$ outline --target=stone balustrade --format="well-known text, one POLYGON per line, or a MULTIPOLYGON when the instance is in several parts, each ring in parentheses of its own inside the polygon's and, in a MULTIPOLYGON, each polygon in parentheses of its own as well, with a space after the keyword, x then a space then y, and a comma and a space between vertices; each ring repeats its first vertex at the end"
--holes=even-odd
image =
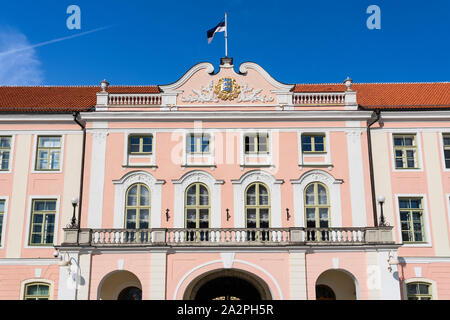
POLYGON ((345 105, 345 92, 341 92, 337 93, 333 92, 308 92, 304 93, 293 93, 293 104, 296 105, 345 105))
POLYGON ((124 105, 131 106, 129 105, 136 106, 157 105, 161 105, 161 94, 109 94, 108 99, 108 105, 117 106, 124 105))
POLYGON ((190 229, 181 228, 175 229, 82 229, 65 229, 64 242, 61 246, 71 246, 75 245, 96 247, 139 246, 163 246, 178 247, 201 246, 205 247, 218 246, 289 246, 308 245, 312 246, 329 245, 337 246, 383 244, 393 244, 392 227, 366 227, 364 228, 270 228, 264 229, 242 228, 224 228, 190 229))

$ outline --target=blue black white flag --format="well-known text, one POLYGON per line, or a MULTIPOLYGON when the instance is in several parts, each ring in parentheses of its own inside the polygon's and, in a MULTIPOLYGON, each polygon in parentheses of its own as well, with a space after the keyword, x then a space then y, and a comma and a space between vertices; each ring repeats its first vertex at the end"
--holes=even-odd
POLYGON ((208 45, 213 40, 215 33, 220 32, 226 32, 226 23, 224 19, 222 22, 221 22, 215 27, 207 31, 207 33, 208 45))

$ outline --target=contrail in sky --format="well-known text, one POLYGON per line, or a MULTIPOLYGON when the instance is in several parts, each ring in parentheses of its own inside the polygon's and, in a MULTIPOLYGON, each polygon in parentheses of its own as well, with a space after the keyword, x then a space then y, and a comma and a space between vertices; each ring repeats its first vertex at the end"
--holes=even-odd
POLYGON ((105 26, 88 31, 69 36, 56 39, 43 42, 33 45, 8 51, 2 52, 0 52, 0 57, 3 56, 31 49, 38 47, 41 47, 50 44, 63 41, 74 38, 86 35, 92 33, 107 29, 113 26, 105 26))

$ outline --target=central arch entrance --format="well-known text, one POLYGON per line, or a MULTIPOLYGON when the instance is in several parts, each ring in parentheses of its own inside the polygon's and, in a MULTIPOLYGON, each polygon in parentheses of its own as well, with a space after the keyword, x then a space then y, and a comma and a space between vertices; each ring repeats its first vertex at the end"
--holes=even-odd
POLYGON ((213 271, 198 277, 187 287, 183 299, 186 300, 200 300, 204 301, 211 300, 249 300, 253 301, 266 300, 271 300, 272 298, 270 290, 265 282, 257 276, 245 271, 233 269, 222 269, 213 271))

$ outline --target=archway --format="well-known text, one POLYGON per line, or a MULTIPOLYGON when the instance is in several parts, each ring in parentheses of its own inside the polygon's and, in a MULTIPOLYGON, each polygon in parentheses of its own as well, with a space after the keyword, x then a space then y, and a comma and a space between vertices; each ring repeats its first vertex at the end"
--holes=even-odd
POLYGON ((316 300, 357 300, 358 294, 357 282, 354 276, 347 271, 338 269, 328 270, 322 273, 318 278, 316 282, 316 300))
POLYGON ((103 300, 142 300, 142 285, 137 276, 128 271, 122 270, 112 272, 105 276, 100 283, 98 289, 98 299, 103 300))
POLYGON ((263 280, 256 276, 246 271, 234 269, 222 269, 209 272, 198 277, 191 282, 186 289, 183 298, 185 300, 252 300, 256 301, 261 300, 271 300, 272 296, 269 288, 263 280))

